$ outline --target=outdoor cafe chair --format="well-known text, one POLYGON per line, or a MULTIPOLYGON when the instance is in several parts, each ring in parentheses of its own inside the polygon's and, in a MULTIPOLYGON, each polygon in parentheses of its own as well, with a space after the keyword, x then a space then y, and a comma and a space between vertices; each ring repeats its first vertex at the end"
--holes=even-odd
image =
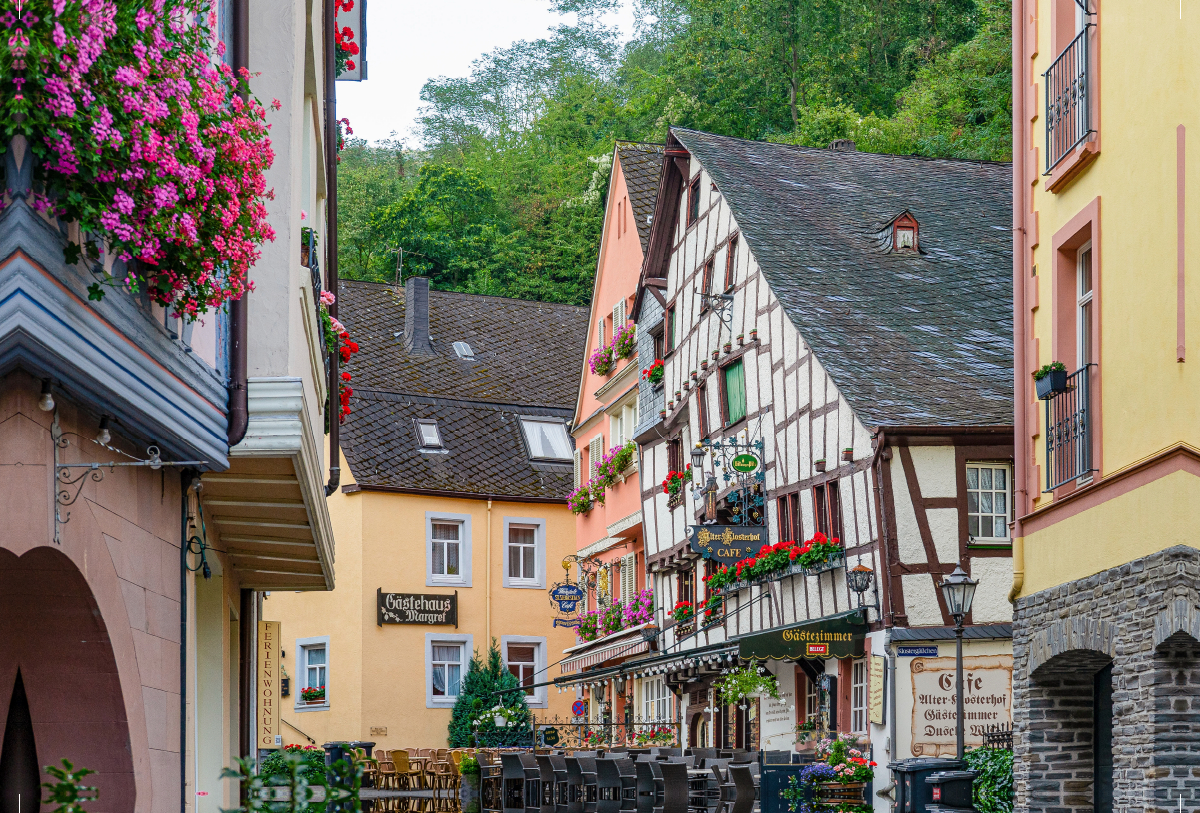
POLYGON ((585 795, 584 782, 578 757, 572 756, 563 757, 567 775, 567 783, 565 800, 567 813, 583 813, 585 795))
POLYGON ((553 795, 555 808, 558 813, 568 813, 570 806, 570 794, 569 771, 565 757, 559 754, 553 754, 548 757, 553 771, 554 785, 553 795))
POLYGON ((410 762, 408 750, 392 750, 391 755, 397 786, 404 788, 422 788, 424 784, 423 770, 420 764, 410 762))
POLYGON ((555 777, 554 769, 551 763, 549 755, 536 755, 539 775, 539 791, 540 813, 554 813, 557 787, 555 777))
POLYGON ((687 766, 682 762, 660 762, 659 767, 662 774, 663 788, 662 803, 653 808, 652 813, 688 813, 689 792, 687 766))
POLYGON ((635 788, 636 780, 632 761, 625 759, 597 759, 597 813, 617 813, 622 810, 633 810, 636 806, 635 788))
POLYGON ((591 757, 579 757, 578 761, 582 780, 581 797, 583 804, 583 813, 596 813, 598 800, 597 767, 597 758, 591 757))
POLYGON ((640 760, 635 763, 636 788, 637 798, 635 807, 638 813, 653 813, 654 808, 661 803, 663 791, 663 783, 660 770, 656 778, 651 760, 640 760))
POLYGON ((743 765, 731 764, 729 768, 729 775, 734 786, 734 799, 732 804, 727 806, 728 813, 752 813, 757 794, 757 790, 749 767, 743 765))

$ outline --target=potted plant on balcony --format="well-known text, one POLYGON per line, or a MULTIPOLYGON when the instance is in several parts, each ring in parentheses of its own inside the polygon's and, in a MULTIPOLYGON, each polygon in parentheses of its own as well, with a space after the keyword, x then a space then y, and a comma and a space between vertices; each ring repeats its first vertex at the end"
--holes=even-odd
POLYGON ((589 484, 587 483, 569 493, 567 497, 567 505, 570 511, 577 515, 584 514, 590 511, 594 505, 594 501, 592 495, 592 491, 589 484))
POLYGON ((824 472, 826 468, 826 459, 821 458, 814 461, 814 466, 817 472, 824 472))
POLYGON ((642 377, 655 388, 660 385, 663 379, 665 372, 664 362, 660 359, 656 359, 649 367, 642 370, 642 377))
POLYGON ((681 600, 675 604, 671 612, 671 616, 676 623, 676 636, 691 634, 693 628, 694 608, 693 603, 685 600, 681 600))
POLYGON ((633 324, 628 323, 619 327, 616 331, 612 341, 611 346, 616 357, 620 359, 627 359, 632 357, 636 351, 636 329, 633 324))
POLYGON ((692 480, 691 464, 687 464, 684 471, 669 471, 667 478, 662 482, 663 492, 668 495, 668 506, 674 507, 682 503, 685 483, 692 480))
POLYGON ((844 562, 844 548, 839 538, 829 538, 824 534, 818 531, 799 548, 799 554, 794 561, 811 574, 814 571, 819 572, 844 562))
POLYGON ((844 447, 842 450, 841 460, 845 461, 853 461, 853 447, 844 447))
POLYGON ((723 620, 724 606, 724 597, 719 595, 710 595, 706 600, 703 606, 703 626, 708 626, 719 623, 723 620))
POLYGON ((317 687, 308 687, 301 689, 301 700, 303 704, 309 705, 324 704, 326 694, 324 685, 317 687))
POLYGON ((593 374, 600 376, 608 376, 611 372, 613 368, 613 356, 611 346, 607 346, 596 348, 589 358, 589 365, 593 374))
POLYGON ((1066 365, 1058 360, 1045 365, 1034 373, 1036 392, 1038 400, 1047 400, 1058 394, 1066 391, 1068 375, 1066 365))

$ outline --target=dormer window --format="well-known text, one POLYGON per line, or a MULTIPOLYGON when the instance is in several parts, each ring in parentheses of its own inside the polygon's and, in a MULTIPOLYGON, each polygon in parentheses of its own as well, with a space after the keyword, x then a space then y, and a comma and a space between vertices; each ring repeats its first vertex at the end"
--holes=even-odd
POLYGON ((418 442, 423 449, 441 449, 443 445, 441 440, 439 431, 436 420, 428 419, 419 419, 415 421, 417 432, 418 442))
POLYGON ((474 353, 472 348, 467 342, 461 341, 457 341, 452 344, 455 353, 460 359, 470 361, 474 360, 474 353))
POLYGON ((910 251, 919 252, 918 239, 918 223, 909 212, 905 211, 893 221, 892 227, 893 237, 892 251, 910 251))
POLYGON ((573 458, 571 445, 565 424, 560 420, 520 417, 521 425, 531 459, 558 462, 571 462, 573 458))

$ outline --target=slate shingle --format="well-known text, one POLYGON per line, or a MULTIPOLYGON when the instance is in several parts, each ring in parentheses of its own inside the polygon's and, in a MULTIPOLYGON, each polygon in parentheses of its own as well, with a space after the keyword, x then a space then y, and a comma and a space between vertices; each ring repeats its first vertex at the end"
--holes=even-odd
POLYGON ((352 412, 342 427, 342 445, 356 482, 360 485, 457 492, 465 495, 563 499, 572 487, 572 466, 531 462, 524 445, 518 415, 532 415, 571 419, 577 391, 578 365, 586 343, 588 315, 587 308, 439 291, 430 291, 430 327, 434 356, 408 355, 403 344, 404 304, 403 287, 345 280, 340 282, 339 316, 361 347, 348 368, 353 376, 352 412), (420 418, 436 418, 445 448, 445 453, 420 452, 414 421, 420 418), (475 361, 461 361, 451 347, 455 341, 467 341, 474 351, 475 361))
POLYGON ((618 142, 616 146, 629 195, 631 214, 635 221, 643 251, 647 249, 658 190, 663 156, 665 147, 661 144, 618 142))
POLYGON ((807 148, 730 138, 684 129, 671 131, 710 174, 728 204, 769 285, 789 317, 865 425, 1000 426, 1011 424, 1013 391, 1011 164, 934 159, 807 148), (918 220, 920 253, 890 251, 878 234, 906 209, 918 220))

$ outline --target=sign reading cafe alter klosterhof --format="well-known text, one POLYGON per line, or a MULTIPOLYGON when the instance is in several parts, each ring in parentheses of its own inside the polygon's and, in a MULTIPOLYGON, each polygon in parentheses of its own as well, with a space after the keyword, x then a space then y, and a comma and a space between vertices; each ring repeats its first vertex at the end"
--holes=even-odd
POLYGON ((769 529, 764 526, 701 525, 688 527, 688 536, 691 549, 705 558, 725 564, 731 564, 756 555, 762 547, 769 543, 769 529))
POLYGON ((457 629, 457 592, 447 595, 392 593, 384 593, 377 587, 377 625, 381 626, 385 623, 394 624, 439 625, 452 625, 457 629))

